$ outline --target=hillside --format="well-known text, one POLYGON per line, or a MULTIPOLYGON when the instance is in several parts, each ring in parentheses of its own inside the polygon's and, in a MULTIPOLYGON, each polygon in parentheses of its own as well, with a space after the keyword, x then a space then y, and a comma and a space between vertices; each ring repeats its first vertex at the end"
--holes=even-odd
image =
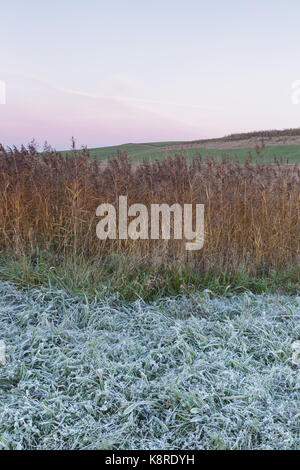
POLYGON ((89 149, 91 156, 99 160, 105 160, 115 155, 119 152, 126 152, 133 160, 138 162, 147 159, 151 161, 165 157, 171 152, 183 152, 188 159, 192 159, 199 154, 204 157, 208 155, 213 155, 217 158, 225 154, 232 158, 238 157, 239 161, 244 162, 251 152, 255 160, 259 161, 270 162, 274 162, 274 154, 277 158, 281 157, 291 163, 300 163, 300 129, 289 129, 280 131, 276 130, 268 131, 261 131, 238 134, 233 134, 220 138, 196 140, 194 141, 173 141, 159 142, 137 143, 129 143, 113 146, 94 148, 89 149), (256 152, 259 146, 259 154, 256 152))

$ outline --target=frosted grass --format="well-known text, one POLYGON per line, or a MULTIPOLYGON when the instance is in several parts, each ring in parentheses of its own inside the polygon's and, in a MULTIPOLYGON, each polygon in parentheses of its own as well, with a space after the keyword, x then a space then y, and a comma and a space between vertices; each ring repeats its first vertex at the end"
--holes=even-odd
POLYGON ((228 298, 211 298, 207 291, 191 298, 183 297, 165 299, 148 305, 140 301, 122 305, 117 298, 102 301, 71 297, 63 291, 45 289, 21 291, 9 283, 0 283, 0 339, 6 343, 6 364, 0 366, 0 449, 300 449, 300 368, 292 362, 292 343, 300 338, 300 297, 245 294, 228 298))

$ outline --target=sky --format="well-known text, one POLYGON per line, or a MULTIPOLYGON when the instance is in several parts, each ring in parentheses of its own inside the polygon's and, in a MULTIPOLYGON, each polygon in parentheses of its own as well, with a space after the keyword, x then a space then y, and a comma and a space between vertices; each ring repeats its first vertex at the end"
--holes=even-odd
POLYGON ((300 106, 292 98, 293 84, 300 83, 300 4, 299 0, 146 0, 52 0, 48 2, 37 0, 0 0, 1 14, 0 43, 0 82, 5 84, 5 104, 0 104, 0 142, 5 145, 18 145, 29 142, 33 137, 41 144, 46 140, 57 149, 69 149, 71 137, 75 137, 78 146, 98 147, 131 142, 146 142, 168 140, 189 140, 222 136, 230 133, 266 129, 300 127, 300 106))

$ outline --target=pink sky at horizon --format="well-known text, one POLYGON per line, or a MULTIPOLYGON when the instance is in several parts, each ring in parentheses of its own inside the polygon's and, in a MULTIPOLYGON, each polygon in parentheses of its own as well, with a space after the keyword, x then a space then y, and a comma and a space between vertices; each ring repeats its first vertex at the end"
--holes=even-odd
POLYGON ((239 2, 235 0, 206 2, 202 1, 157 0, 143 5, 135 0, 125 3, 120 0, 73 2, 65 0, 42 4, 36 0, 16 1, 3 5, 3 22, 0 33, 0 80, 6 83, 6 105, 0 105, 0 142, 6 145, 20 145, 34 138, 41 144, 46 140, 57 149, 68 149, 73 135, 79 146, 98 147, 133 142, 190 140, 223 136, 230 133, 279 128, 300 127, 300 107, 291 104, 292 83, 300 77, 300 72, 297 60, 299 39, 298 21, 300 6, 296 0, 272 2, 268 0, 239 2))

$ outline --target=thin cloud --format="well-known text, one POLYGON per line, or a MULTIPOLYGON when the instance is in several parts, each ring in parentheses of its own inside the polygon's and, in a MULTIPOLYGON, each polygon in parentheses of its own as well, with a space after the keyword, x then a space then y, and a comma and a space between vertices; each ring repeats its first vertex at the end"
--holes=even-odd
POLYGON ((97 94, 75 89, 62 87, 48 80, 46 80, 38 76, 21 72, 11 71, 6 70, 5 72, 18 77, 28 79, 34 81, 55 91, 63 94, 86 98, 95 100, 112 101, 122 104, 126 104, 135 109, 149 113, 155 114, 160 117, 166 119, 179 123, 186 126, 195 128, 195 124, 184 120, 175 118, 168 113, 157 110, 156 106, 173 106, 182 108, 186 108, 207 110, 203 106, 167 102, 144 99, 126 96, 122 96, 97 94), (154 104, 154 107, 150 106, 154 104))
POLYGON ((200 105, 196 105, 186 104, 174 102, 167 102, 155 100, 151 100, 142 98, 136 98, 131 96, 117 95, 104 95, 92 93, 80 90, 62 87, 57 85, 52 82, 31 74, 25 74, 21 72, 16 72, 6 71, 6 72, 19 77, 33 80, 58 92, 70 95, 79 96, 94 99, 112 99, 118 101, 154 104, 166 106, 172 106, 189 108, 196 109, 207 109, 209 108, 200 105))

